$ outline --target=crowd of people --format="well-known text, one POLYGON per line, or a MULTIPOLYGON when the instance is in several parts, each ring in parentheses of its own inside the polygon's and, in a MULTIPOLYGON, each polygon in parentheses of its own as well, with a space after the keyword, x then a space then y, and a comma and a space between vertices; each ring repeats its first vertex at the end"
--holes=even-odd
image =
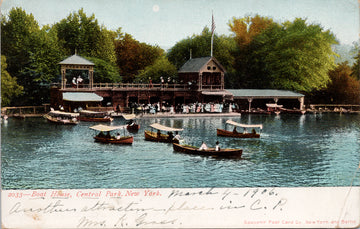
POLYGON ((106 135, 103 131, 99 131, 101 132, 96 136, 102 138, 115 139, 119 140, 121 137, 120 133, 116 133, 115 137, 114 135, 113 137, 108 130, 106 133, 106 135))
MULTIPOLYGON (((232 103, 200 103, 198 102, 186 104, 178 104, 175 106, 171 105, 168 103, 162 103, 159 102, 151 104, 140 104, 134 103, 130 105, 130 110, 131 108, 133 113, 152 114, 156 114, 161 112, 163 113, 167 112, 171 114, 175 114, 175 113, 179 114, 198 113, 223 113, 232 112, 238 108, 236 104, 232 103)), ((120 107, 116 105, 116 111, 120 113, 120 107)))

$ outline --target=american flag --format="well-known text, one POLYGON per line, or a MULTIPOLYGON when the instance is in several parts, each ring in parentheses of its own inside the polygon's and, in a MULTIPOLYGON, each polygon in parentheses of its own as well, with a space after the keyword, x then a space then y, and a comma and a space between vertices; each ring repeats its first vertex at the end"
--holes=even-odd
POLYGON ((216 27, 214 19, 214 17, 212 14, 212 23, 211 30, 213 36, 214 34, 214 32, 216 27))

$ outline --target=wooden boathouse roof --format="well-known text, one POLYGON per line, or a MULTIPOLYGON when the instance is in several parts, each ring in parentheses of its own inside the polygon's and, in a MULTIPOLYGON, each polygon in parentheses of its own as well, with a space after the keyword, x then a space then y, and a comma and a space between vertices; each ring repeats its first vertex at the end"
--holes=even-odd
POLYGON ((225 72, 226 72, 225 68, 217 61, 215 57, 202 57, 200 58, 192 58, 187 61, 179 70, 178 73, 199 73, 205 70, 206 72, 206 65, 208 65, 208 63, 212 61, 216 64, 220 71, 225 72))

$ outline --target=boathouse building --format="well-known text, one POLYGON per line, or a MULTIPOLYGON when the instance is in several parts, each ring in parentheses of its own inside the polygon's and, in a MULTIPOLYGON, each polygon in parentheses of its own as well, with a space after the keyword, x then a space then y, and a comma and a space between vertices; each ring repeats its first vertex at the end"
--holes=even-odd
POLYGON ((271 90, 261 91, 238 89, 240 90, 226 90, 224 87, 224 79, 226 71, 216 58, 212 57, 191 58, 178 70, 178 79, 180 83, 147 84, 125 83, 110 83, 94 82, 94 73, 96 68, 95 64, 82 57, 75 54, 64 60, 59 63, 61 67, 61 82, 51 86, 51 106, 56 109, 59 105, 63 106, 66 111, 72 111, 79 107, 87 108, 94 107, 107 107, 111 109, 130 107, 132 103, 143 104, 151 104, 156 103, 173 105, 197 102, 205 103, 210 102, 239 101, 247 100, 250 110, 251 104, 256 99, 272 99, 275 103, 284 98, 289 99, 298 99, 299 107, 302 108, 304 95, 296 93, 276 90, 271 90), (67 74, 69 69, 76 70, 81 70, 87 72, 86 77, 74 77, 67 74))

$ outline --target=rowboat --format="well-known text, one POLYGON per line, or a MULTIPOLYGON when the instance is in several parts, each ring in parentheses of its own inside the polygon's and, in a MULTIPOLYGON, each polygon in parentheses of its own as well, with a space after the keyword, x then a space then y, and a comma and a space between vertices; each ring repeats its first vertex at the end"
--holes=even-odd
POLYGON ((257 133, 255 129, 258 128, 261 130, 262 130, 262 124, 250 125, 238 123, 231 120, 227 120, 226 123, 227 124, 234 126, 234 128, 232 131, 226 130, 226 126, 225 125, 225 129, 217 129, 217 136, 231 137, 236 138, 260 138, 260 133, 257 133), (244 131, 242 132, 238 132, 236 129, 236 127, 240 127, 244 129, 244 131), (247 131, 248 128, 252 128, 252 130, 249 134, 247 131))
POLYGON ((79 123, 80 122, 76 119, 79 115, 79 113, 72 113, 68 112, 58 111, 53 110, 43 116, 46 119, 50 122, 58 124, 67 125, 75 125, 79 123))
POLYGON ((80 115, 78 116, 78 120, 92 122, 109 122, 113 121, 113 118, 110 117, 107 113, 108 112, 101 112, 85 110, 81 110, 83 111, 80 111, 80 115))
POLYGON ((306 112, 306 110, 302 110, 294 108, 295 109, 280 108, 281 113, 297 114, 305 114, 306 112))
POLYGON ((165 126, 158 123, 154 123, 149 126, 152 128, 158 130, 157 132, 149 131, 150 130, 145 130, 145 140, 157 142, 174 143, 179 143, 180 141, 180 139, 177 134, 174 137, 173 132, 179 132, 184 130, 179 128, 174 128, 165 126), (160 131, 165 131, 168 133, 166 134, 160 133, 162 132, 160 131))
POLYGON ((271 104, 266 104, 267 108, 267 111, 273 113, 277 114, 277 115, 281 113, 281 108, 282 110, 283 105, 275 104, 277 103, 273 103, 271 104))
POLYGON ((137 131, 140 129, 140 125, 138 124, 134 121, 136 117, 135 114, 122 114, 123 118, 127 121, 127 127, 126 127, 128 131, 136 132, 137 131))
POLYGON ((94 137, 96 143, 97 142, 105 143, 118 144, 132 144, 133 142, 133 136, 120 136, 120 134, 118 132, 116 136, 113 136, 109 133, 114 130, 118 130, 122 129, 124 130, 126 129, 126 125, 120 126, 110 126, 99 124, 88 128, 95 130, 100 131, 100 133, 94 137), (104 132, 107 132, 105 135, 104 132))
POLYGON ((181 145, 177 143, 173 143, 173 147, 174 151, 180 152, 183 153, 196 155, 207 156, 223 158, 241 158, 242 154, 242 149, 219 149, 218 151, 213 148, 209 148, 205 150, 201 150, 197 147, 188 145, 181 145))

